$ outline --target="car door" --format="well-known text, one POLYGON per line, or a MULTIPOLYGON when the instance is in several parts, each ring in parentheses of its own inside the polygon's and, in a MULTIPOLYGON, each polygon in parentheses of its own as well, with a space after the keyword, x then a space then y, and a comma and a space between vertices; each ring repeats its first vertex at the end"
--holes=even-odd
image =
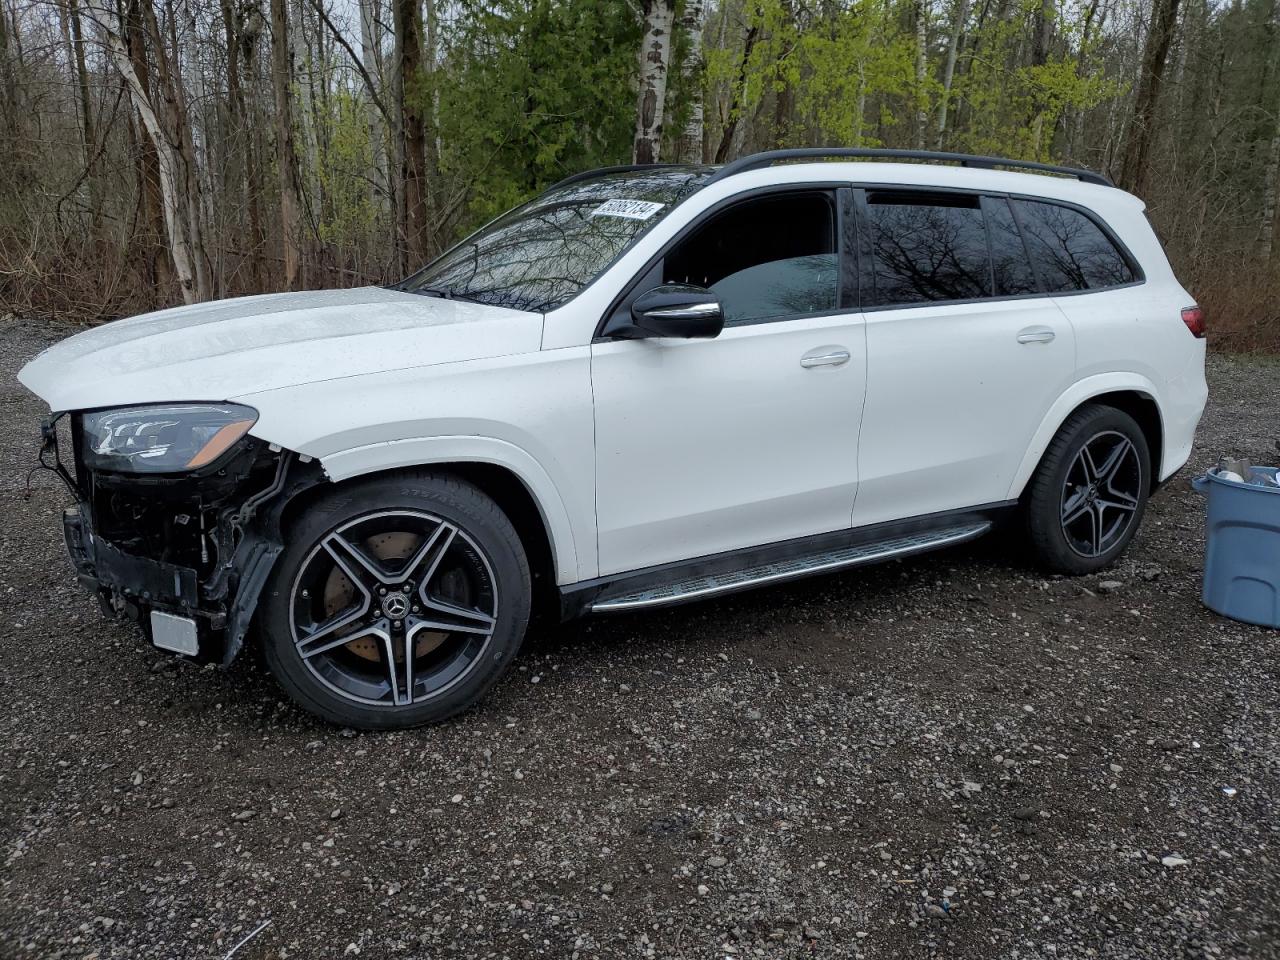
POLYGON ((616 307, 615 316, 625 316, 634 297, 665 281, 706 286, 719 296, 727 319, 723 332, 710 340, 596 338, 591 359, 596 433, 598 542, 601 576, 848 528, 857 484, 858 434, 864 397, 866 356, 862 318, 853 303, 852 274, 844 268, 844 229, 852 191, 804 188, 733 199, 695 220, 641 275, 616 307))
POLYGON ((858 195, 861 286, 867 326, 868 384, 860 463, 860 486, 853 524, 857 526, 1005 501, 1027 447, 1049 408, 1075 377, 1075 347, 1073 326, 1051 297, 1042 292, 1006 198, 959 192, 869 188, 858 195))

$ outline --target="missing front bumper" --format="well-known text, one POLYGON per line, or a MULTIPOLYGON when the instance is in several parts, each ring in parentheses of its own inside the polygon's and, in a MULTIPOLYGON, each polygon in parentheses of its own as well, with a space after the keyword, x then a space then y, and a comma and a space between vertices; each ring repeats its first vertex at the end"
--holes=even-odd
POLYGON ((202 605, 198 573, 194 569, 131 555, 95 535, 87 517, 79 505, 63 511, 63 529, 67 549, 79 583, 97 595, 108 615, 125 617, 139 623, 156 646, 203 660, 220 660, 225 658, 224 628, 227 621, 226 610, 220 606, 202 605), (156 615, 187 621, 193 625, 194 637, 185 639, 178 649, 159 640, 153 628, 156 615))

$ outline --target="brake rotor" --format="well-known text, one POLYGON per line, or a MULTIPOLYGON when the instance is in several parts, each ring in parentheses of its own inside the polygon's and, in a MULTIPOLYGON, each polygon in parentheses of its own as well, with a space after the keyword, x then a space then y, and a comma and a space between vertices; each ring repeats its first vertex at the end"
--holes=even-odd
MULTIPOLYGON (((390 532, 371 537, 361 544, 370 555, 380 561, 407 560, 422 543, 422 536, 408 532, 390 532)), ((353 605, 357 589, 336 564, 327 578, 323 593, 324 615, 329 617, 353 605)), ((363 659, 373 662, 380 661, 378 639, 365 635, 345 645, 345 649, 363 659)), ((415 640, 414 657, 421 657, 437 648, 447 637, 446 633, 438 631, 419 631, 415 640)), ((394 644, 394 656, 397 661, 403 661, 403 644, 394 644)))

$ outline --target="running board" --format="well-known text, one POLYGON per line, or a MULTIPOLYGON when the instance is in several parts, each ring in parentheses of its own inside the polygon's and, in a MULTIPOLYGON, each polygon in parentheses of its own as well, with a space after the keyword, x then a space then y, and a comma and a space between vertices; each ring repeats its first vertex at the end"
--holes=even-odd
POLYGON ((683 579, 633 592, 600 598, 591 604, 590 611, 594 613, 615 612, 675 604, 745 589, 910 555, 972 540, 987 532, 993 524, 988 520, 980 520, 791 558, 718 574, 683 579))

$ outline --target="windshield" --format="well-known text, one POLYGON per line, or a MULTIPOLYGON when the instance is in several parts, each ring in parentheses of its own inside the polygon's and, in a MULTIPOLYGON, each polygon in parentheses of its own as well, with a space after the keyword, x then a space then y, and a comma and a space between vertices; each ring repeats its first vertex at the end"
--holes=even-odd
POLYGON ((484 227, 401 284, 405 291, 473 301, 539 313, 565 304, 592 282, 622 253, 713 173, 707 168, 685 167, 611 173, 554 188, 484 227))

